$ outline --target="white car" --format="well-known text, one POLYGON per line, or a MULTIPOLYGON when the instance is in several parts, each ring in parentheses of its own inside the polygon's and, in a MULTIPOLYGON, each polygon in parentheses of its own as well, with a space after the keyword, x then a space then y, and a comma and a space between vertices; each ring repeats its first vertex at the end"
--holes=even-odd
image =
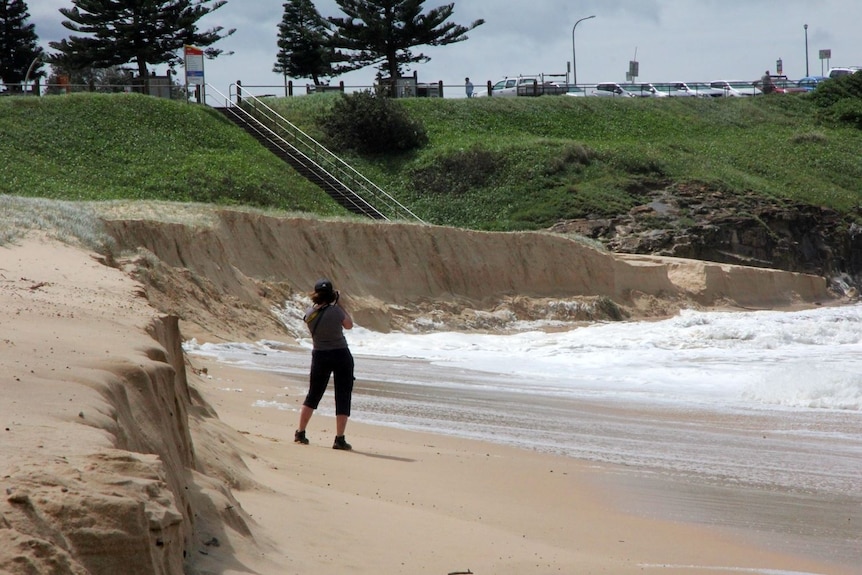
POLYGON ((699 92, 693 87, 690 86, 684 82, 672 82, 670 83, 657 85, 657 87, 672 97, 708 97, 707 93, 699 92))
POLYGON ((591 96, 604 97, 636 97, 636 94, 630 92, 623 88, 620 84, 611 82, 598 83, 594 89, 590 94, 591 96))
POLYGON ((660 98, 667 97, 668 94, 658 89, 657 87, 650 83, 641 83, 637 84, 623 84, 622 86, 625 90, 634 94, 639 97, 660 98))
POLYGON ((853 74, 861 70, 862 70, 862 67, 854 66, 848 67, 839 67, 831 68, 828 74, 828 78, 836 78, 844 76, 853 74))
POLYGON ((495 83, 492 87, 490 95, 497 97, 512 97, 517 96, 518 77, 507 77, 495 83))
POLYGON ((584 97, 588 95, 587 91, 584 87, 578 86, 569 85, 565 94, 566 96, 575 97, 584 97))
POLYGON ((712 89, 722 91, 722 96, 729 97, 740 97, 756 95, 761 92, 749 82, 740 82, 714 81, 709 84, 712 89))
POLYGON ((492 87, 490 96, 497 97, 536 96, 547 94, 553 94, 557 95, 566 93, 567 87, 554 82, 546 80, 541 76, 527 76, 507 77, 495 83, 492 87))
POLYGON ((699 83, 689 84, 689 88, 694 89, 699 96, 714 97, 724 97, 727 95, 723 89, 714 87, 711 84, 699 83))

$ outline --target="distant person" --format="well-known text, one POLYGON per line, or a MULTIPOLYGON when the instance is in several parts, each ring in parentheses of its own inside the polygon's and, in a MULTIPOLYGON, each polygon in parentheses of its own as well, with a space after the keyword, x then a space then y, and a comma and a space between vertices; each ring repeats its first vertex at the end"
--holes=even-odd
POLYGON ((465 89, 467 98, 472 98, 474 94, 474 87, 469 78, 468 76, 466 79, 465 77, 465 89))
POLYGON ((761 79, 761 91, 765 94, 769 94, 775 92, 775 85, 773 81, 769 70, 767 70, 761 79))
POLYGON ((350 415, 352 394, 354 379, 354 361, 343 332, 344 329, 352 329, 353 321, 347 311, 339 305, 339 292, 333 289, 333 283, 327 279, 320 279, 315 285, 311 298, 313 305, 307 309, 304 318, 312 336, 313 346, 309 380, 309 389, 300 411, 299 427, 295 432, 294 442, 307 445, 306 428, 325 392, 331 375, 334 375, 335 408, 336 418, 336 434, 332 449, 351 451, 352 447, 345 439, 346 424, 350 415))

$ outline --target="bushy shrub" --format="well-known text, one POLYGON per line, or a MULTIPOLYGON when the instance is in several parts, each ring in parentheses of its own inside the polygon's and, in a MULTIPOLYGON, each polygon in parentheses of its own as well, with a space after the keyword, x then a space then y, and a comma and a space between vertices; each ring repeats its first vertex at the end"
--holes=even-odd
POLYGON ((576 143, 572 143, 563 147, 558 155, 550 159, 545 171, 547 175, 562 174, 573 168, 577 170, 580 167, 590 166, 596 154, 590 149, 582 144, 576 143))
POLYGON ((811 93, 811 97, 818 106, 822 108, 827 108, 844 99, 862 99, 862 71, 857 73, 830 79, 824 81, 818 85, 816 90, 811 93))
POLYGON ((328 114, 321 119, 320 125, 333 148, 344 151, 350 150, 363 154, 395 153, 404 152, 424 146, 428 140, 423 124, 410 118, 406 110, 395 100, 368 92, 357 92, 340 98, 328 114))
POLYGON ((473 189, 485 186, 488 182, 502 167, 505 159, 500 154, 477 148, 458 151, 438 159, 432 165, 414 170, 412 175, 413 187, 422 192, 441 194, 463 194, 473 189))
POLYGON ((821 111, 818 115, 820 119, 850 125, 857 128, 862 129, 862 71, 852 74, 827 80, 821 83, 810 95, 821 111))
POLYGON ((841 124, 847 124, 858 129, 862 129, 862 98, 847 98, 836 103, 828 109, 828 115, 841 124))

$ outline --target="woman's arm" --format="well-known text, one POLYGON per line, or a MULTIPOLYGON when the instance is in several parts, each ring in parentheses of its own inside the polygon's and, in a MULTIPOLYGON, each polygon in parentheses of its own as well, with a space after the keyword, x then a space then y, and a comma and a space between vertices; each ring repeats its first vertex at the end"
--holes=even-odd
POLYGON ((339 307, 343 313, 342 326, 343 328, 348 330, 352 329, 353 325, 353 321, 350 315, 344 307, 339 303, 340 297, 340 292, 336 291, 334 304, 339 306, 339 307))
POLYGON ((342 309, 344 316, 342 323, 343 328, 348 330, 352 329, 353 325, 353 321, 349 313, 339 304, 339 307, 342 309))

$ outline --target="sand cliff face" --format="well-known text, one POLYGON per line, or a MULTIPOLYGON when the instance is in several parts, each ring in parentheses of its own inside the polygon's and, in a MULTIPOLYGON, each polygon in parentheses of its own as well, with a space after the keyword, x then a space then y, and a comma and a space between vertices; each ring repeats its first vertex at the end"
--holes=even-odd
POLYGON ((108 221, 112 233, 125 249, 144 249, 149 255, 147 269, 139 268, 150 299, 159 307, 218 333, 231 326, 234 332, 253 337, 253 333, 285 329, 274 321, 270 310, 290 297, 305 294, 319 277, 330 277, 344 294, 358 324, 377 330, 408 329, 418 317, 431 315, 441 324, 458 329, 477 327, 503 328, 514 319, 588 320, 670 314, 684 306, 737 305, 747 307, 770 307, 829 300, 824 277, 690 260, 641 256, 618 256, 597 250, 571 238, 549 233, 488 233, 431 226, 350 221, 329 222, 296 218, 280 218, 222 210, 213 226, 195 227, 128 219, 108 221), (194 309, 177 301, 184 292, 211 309, 194 309), (496 319, 480 322, 490 311, 496 319))
POLYGON ((3 328, 0 367, 4 376, 4 440, 0 445, 0 472, 5 497, 0 503, 0 573, 177 575, 193 571, 194 558, 223 537, 224 529, 249 534, 248 519, 232 497, 229 488, 248 482, 241 461, 229 451, 236 434, 219 426, 216 415, 189 384, 180 341, 193 334, 213 338, 254 339, 288 334, 272 311, 287 299, 301 297, 319 276, 330 276, 343 291, 358 323, 374 329, 410 328, 417 317, 432 316, 448 327, 501 328, 514 319, 556 318, 573 320, 666 314, 685 305, 778 306, 829 299, 824 278, 767 270, 659 258, 613 257, 563 236, 540 233, 493 234, 426 226, 356 222, 327 222, 222 211, 213 226, 197 227, 123 218, 107 222, 122 247, 138 252, 118 269, 104 265, 82 250, 39 240, 3 252, 0 262, 0 322, 3 328))
POLYGON ((210 445, 198 456, 192 441, 192 428, 207 430, 215 416, 188 385, 177 317, 159 315, 141 296, 141 286, 117 269, 103 265, 86 252, 57 243, 34 240, 21 247, 3 247, 0 256, 0 366, 4 399, 0 406, 3 440, 0 444, 0 573, 178 575, 186 573, 196 554, 227 525, 242 531, 246 521, 212 462, 219 456, 210 445))

